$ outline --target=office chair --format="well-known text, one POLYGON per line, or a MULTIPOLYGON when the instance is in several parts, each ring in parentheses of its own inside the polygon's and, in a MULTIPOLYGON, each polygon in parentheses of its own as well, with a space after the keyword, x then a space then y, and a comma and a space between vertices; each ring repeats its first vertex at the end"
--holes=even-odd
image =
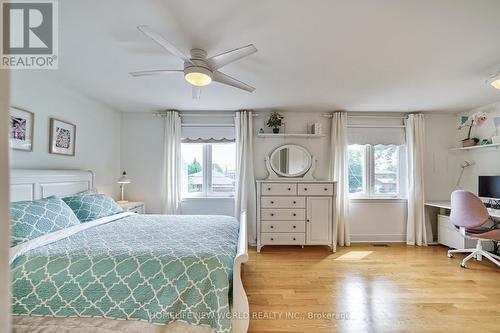
POLYGON ((482 249, 481 241, 486 240, 491 240, 496 241, 500 240, 500 229, 493 229, 482 226, 489 221, 489 214, 487 209, 481 200, 477 196, 470 192, 462 190, 457 190, 452 193, 451 198, 451 205, 450 222, 458 228, 462 236, 469 239, 474 239, 478 241, 475 249, 464 249, 448 250, 448 258, 453 257, 452 253, 471 253, 463 259, 461 263, 461 268, 466 268, 466 262, 474 256, 480 262, 483 256, 487 258, 498 266, 500 266, 500 256, 495 255, 482 249))

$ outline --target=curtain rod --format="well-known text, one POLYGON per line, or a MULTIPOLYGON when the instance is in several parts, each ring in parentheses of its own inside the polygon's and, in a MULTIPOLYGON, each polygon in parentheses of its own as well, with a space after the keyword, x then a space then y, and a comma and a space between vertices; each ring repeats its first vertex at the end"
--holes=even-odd
POLYGON ((205 124, 195 124, 183 123, 182 122, 181 127, 235 127, 235 125, 234 123, 230 124, 219 124, 215 123, 205 124))
MULTIPOLYGON (((407 119, 407 116, 393 116, 375 115, 349 115, 346 117, 351 118, 364 118, 383 119, 407 119)), ((334 117, 333 116, 332 114, 326 113, 328 114, 323 114, 323 117, 330 118, 334 117)))
MULTIPOLYGON (((219 117, 224 117, 235 116, 233 115, 237 112, 234 111, 230 111, 232 112, 227 112, 226 114, 220 113, 212 113, 208 112, 200 113, 195 113, 191 112, 187 113, 187 112, 183 113, 179 112, 179 116, 182 117, 198 117, 202 116, 219 117)), ((159 117, 165 116, 165 112, 156 112, 152 114, 154 115, 152 116, 159 117)), ((253 117, 256 117, 260 115, 257 113, 252 113, 253 117)))
POLYGON ((403 125, 347 125, 348 128, 407 128, 403 125))

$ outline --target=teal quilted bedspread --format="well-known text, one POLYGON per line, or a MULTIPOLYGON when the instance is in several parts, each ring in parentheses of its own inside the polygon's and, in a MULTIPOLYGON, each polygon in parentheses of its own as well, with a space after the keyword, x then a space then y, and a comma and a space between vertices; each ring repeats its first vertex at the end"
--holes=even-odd
POLYGON ((56 317, 96 317, 125 320, 139 320, 157 324, 165 324, 175 320, 179 320, 196 325, 208 325, 218 332, 227 332, 231 331, 230 300, 233 261, 236 255, 239 224, 235 218, 222 216, 191 216, 133 215, 85 230, 56 242, 31 250, 14 261, 11 266, 12 270, 13 315, 30 315, 56 317))

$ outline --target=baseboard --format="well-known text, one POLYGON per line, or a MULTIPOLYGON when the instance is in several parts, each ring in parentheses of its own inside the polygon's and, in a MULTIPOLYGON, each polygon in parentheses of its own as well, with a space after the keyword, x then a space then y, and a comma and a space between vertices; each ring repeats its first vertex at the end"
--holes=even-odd
POLYGON ((351 234, 351 243, 362 243, 366 242, 381 243, 383 242, 394 243, 406 242, 406 234, 351 234))

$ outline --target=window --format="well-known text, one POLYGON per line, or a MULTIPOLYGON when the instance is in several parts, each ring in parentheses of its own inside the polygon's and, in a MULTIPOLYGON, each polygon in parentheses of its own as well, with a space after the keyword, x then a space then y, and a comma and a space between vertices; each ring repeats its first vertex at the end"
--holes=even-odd
POLYGON ((183 197, 208 196, 232 196, 235 190, 236 156, 236 149, 234 141, 227 143, 182 143, 181 146, 183 177, 182 181, 183 197))
POLYGON ((348 145, 348 166, 349 192, 352 197, 371 198, 369 197, 387 198, 401 198, 406 197, 406 170, 405 149, 405 145, 348 145))

